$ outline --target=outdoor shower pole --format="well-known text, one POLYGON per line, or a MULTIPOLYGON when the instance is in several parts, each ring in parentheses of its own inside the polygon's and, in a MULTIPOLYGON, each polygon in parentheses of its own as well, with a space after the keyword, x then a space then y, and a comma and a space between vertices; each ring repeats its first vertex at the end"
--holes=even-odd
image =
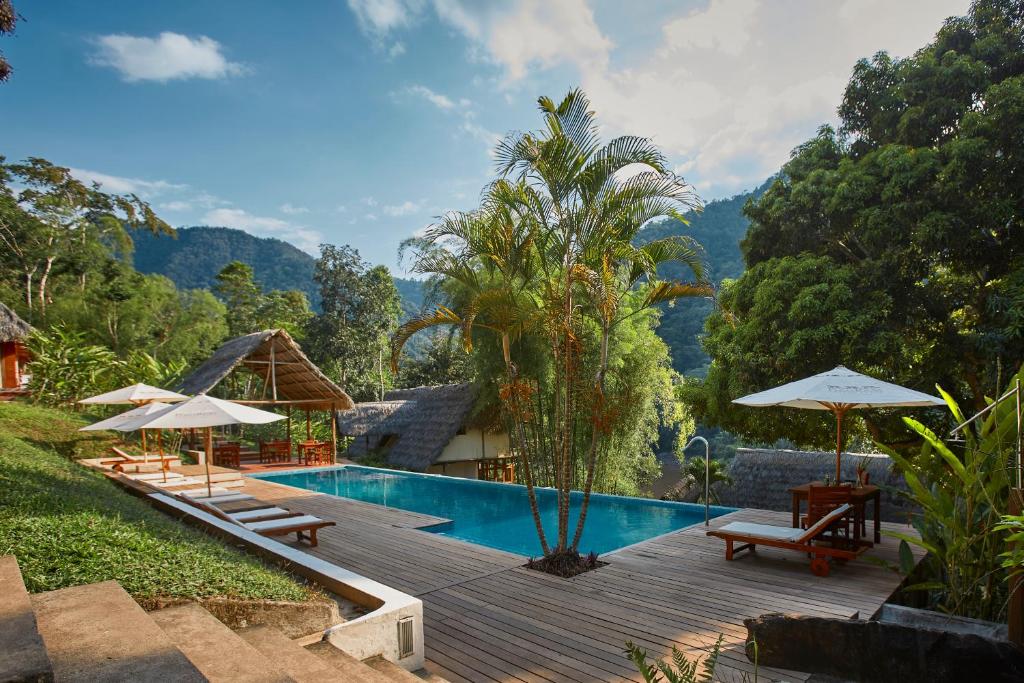
POLYGON ((705 447, 705 494, 704 498, 705 508, 705 527, 709 526, 709 490, 710 468, 709 443, 704 437, 698 436, 691 438, 684 448, 684 452, 691 445, 696 441, 700 441, 704 443, 705 447))

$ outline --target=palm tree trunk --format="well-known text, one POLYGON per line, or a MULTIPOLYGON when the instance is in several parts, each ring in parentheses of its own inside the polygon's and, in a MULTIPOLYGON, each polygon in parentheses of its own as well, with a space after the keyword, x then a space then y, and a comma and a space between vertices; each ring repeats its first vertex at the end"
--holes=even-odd
MULTIPOLYGON (((528 443, 523 422, 523 413, 518 392, 513 389, 510 393, 510 397, 513 403, 513 420, 519 443, 520 460, 532 515, 538 536, 544 556, 550 555, 550 550, 543 527, 533 482, 532 470, 529 455, 528 443)), ((502 336, 502 347, 506 371, 510 387, 514 387, 517 381, 518 372, 510 357, 510 341, 507 335, 502 336)))
MULTIPOLYGON (((591 426, 591 437, 586 460, 587 474, 577 525, 571 547, 571 552, 577 552, 584 528, 596 470, 597 448, 602 426, 595 421, 591 426)), ((604 390, 605 378, 608 360, 608 349, 610 333, 610 326, 604 322, 602 329, 599 370, 595 390, 595 411, 600 415, 604 410, 604 390)))

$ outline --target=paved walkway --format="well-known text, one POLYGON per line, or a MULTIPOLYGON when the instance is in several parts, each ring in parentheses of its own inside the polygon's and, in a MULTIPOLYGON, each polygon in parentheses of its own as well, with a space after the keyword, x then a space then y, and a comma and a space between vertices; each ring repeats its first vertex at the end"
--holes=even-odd
MULTIPOLYGON (((812 576, 805 555, 767 548, 726 563, 723 542, 706 536, 702 525, 674 532, 604 556, 609 565, 571 579, 562 579, 522 568, 523 557, 418 530, 441 519, 297 489, 250 478, 245 489, 262 499, 338 522, 320 533, 320 546, 309 552, 424 600, 427 668, 452 681, 486 681, 567 682, 643 680, 622 653, 628 639, 649 650, 652 657, 666 657, 674 644, 690 654, 700 654, 722 633, 725 639, 718 673, 723 681, 740 681, 755 670, 742 651, 746 634, 742 619, 773 611, 846 618, 870 618, 900 582, 894 573, 862 560, 835 567, 828 579, 812 576)), ((788 526, 790 514, 746 509, 712 520, 712 527, 739 520, 788 526)), ((804 680, 806 675, 760 668, 759 680, 804 680)), ((898 544, 890 538, 868 553, 895 562, 898 544)), ((901 525, 883 524, 883 528, 909 530, 901 525)))

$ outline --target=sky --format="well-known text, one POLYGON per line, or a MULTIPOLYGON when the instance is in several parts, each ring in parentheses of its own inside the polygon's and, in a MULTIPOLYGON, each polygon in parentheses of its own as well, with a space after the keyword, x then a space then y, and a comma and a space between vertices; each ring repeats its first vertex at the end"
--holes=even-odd
POLYGON ((0 46, 16 72, 0 89, 0 154, 12 161, 40 155, 115 193, 136 192, 173 226, 218 225, 283 239, 314 255, 319 243, 352 244, 369 261, 405 271, 397 259, 397 245, 446 211, 471 209, 494 172, 491 150, 505 133, 538 128, 537 96, 559 98, 576 86, 589 94, 606 138, 626 133, 651 137, 706 201, 754 188, 783 165, 794 147, 811 137, 822 123, 836 123, 835 111, 855 61, 882 50, 905 57, 929 42, 946 17, 966 13, 969 0, 698 0, 678 2, 601 0, 314 0, 292 3, 263 0, 103 0, 14 0, 24 20, 0 46))

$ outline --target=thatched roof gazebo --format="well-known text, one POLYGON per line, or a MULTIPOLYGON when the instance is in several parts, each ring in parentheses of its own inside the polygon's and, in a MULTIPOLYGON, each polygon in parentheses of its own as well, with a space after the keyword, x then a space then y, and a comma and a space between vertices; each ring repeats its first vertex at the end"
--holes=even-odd
MULTIPOLYGON (((297 343, 284 329, 271 329, 240 336, 225 342, 210 358, 197 368, 180 383, 176 390, 186 394, 207 393, 234 372, 242 371, 250 373, 260 380, 256 385, 260 395, 230 399, 235 402, 260 407, 284 406, 288 409, 290 434, 291 410, 294 406, 307 412, 307 437, 309 433, 309 411, 318 410, 334 412, 354 408, 354 403, 349 395, 322 372, 303 352, 297 343)), ((333 418, 331 424, 333 433, 336 424, 333 418)))
POLYGON ((31 326, 17 315, 14 311, 4 304, 0 302, 0 391, 9 393, 18 391, 22 388, 23 376, 23 369, 29 358, 28 350, 24 343, 32 330, 31 326))

